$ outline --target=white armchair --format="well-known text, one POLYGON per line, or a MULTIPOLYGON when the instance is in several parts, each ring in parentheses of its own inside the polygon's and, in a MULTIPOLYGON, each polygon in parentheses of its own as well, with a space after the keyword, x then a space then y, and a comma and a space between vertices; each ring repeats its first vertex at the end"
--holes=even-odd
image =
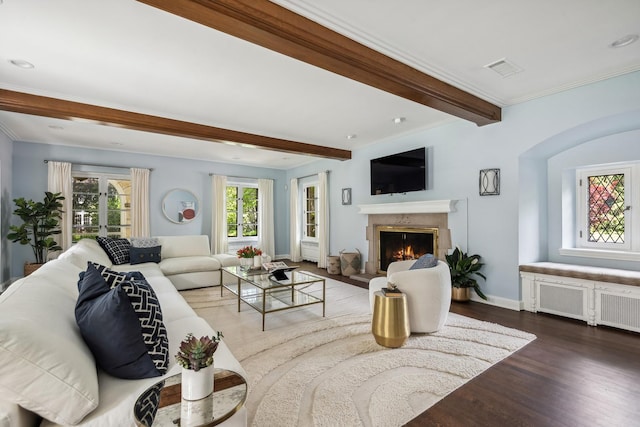
POLYGON ((369 283, 369 294, 372 312, 374 299, 373 294, 387 286, 388 282, 394 283, 400 290, 406 294, 411 333, 430 333, 439 330, 446 321, 451 301, 451 279, 448 265, 444 261, 439 261, 436 267, 409 270, 415 260, 393 262, 389 264, 386 277, 379 277, 372 279, 369 283))

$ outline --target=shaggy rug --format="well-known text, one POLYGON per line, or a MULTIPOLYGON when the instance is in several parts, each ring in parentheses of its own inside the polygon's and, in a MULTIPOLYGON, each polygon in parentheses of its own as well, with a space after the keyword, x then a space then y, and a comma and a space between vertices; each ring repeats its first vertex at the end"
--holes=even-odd
MULTIPOLYGON (((409 421, 466 382, 535 339, 535 335, 450 313, 445 327, 437 333, 412 335, 400 349, 388 349, 377 344, 371 333, 371 314, 343 314, 301 321, 256 334, 252 332, 230 347, 247 372, 249 389, 246 405, 250 426, 399 426, 409 421)), ((213 315, 224 307, 235 308, 237 317, 252 316, 249 312, 238 313, 235 299, 228 294, 221 298, 218 289, 214 292, 199 293, 189 291, 185 296, 199 314, 213 325, 221 326, 221 320, 213 315)), ((338 298, 343 286, 333 284, 327 291, 328 300, 338 298)), ((362 309, 369 302, 366 292, 348 297, 368 300, 359 302, 362 309)), ((260 324, 252 324, 253 330, 260 324)), ((231 309, 225 318, 232 315, 231 309)), ((238 319, 228 321, 238 323, 238 319)))

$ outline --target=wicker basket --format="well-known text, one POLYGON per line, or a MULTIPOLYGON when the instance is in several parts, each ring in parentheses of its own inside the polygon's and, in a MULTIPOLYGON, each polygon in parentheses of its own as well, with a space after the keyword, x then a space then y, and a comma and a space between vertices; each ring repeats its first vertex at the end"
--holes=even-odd
POLYGON ((341 274, 344 276, 350 276, 356 274, 360 272, 361 262, 361 256, 360 252, 356 248, 356 252, 348 252, 340 251, 340 262, 341 274))
POLYGON ((341 274, 341 266, 340 257, 338 256, 327 256, 327 270, 328 274, 332 274, 334 275, 341 274))

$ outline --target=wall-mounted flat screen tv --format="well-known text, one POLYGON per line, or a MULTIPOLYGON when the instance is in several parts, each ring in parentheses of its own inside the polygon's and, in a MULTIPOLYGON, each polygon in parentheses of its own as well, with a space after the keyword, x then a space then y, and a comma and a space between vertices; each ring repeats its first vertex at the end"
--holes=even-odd
POLYGON ((408 192, 426 190, 426 150, 425 147, 371 160, 370 164, 371 174, 371 195, 408 192))

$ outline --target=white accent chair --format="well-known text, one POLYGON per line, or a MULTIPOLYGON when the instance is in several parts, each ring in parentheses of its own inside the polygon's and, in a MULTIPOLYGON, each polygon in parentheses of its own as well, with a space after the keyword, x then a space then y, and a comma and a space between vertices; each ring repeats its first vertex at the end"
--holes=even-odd
POLYGON ((400 290, 406 294, 411 333, 431 333, 440 330, 446 321, 451 301, 451 281, 449 267, 445 262, 439 261, 436 267, 410 270, 415 260, 393 262, 388 265, 386 277, 379 277, 372 279, 369 283, 369 293, 371 309, 373 313, 374 293, 387 286, 388 282, 394 283, 400 290))

